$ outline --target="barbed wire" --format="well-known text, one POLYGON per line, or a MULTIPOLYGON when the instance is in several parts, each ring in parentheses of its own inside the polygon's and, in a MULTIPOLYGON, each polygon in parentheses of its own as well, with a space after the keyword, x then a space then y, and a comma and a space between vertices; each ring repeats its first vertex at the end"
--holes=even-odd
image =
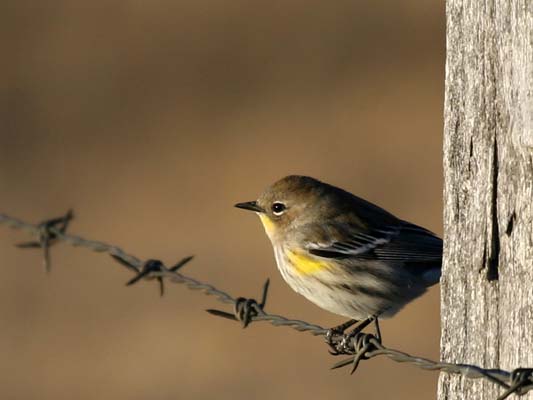
MULTIPOLYGON (((331 335, 331 330, 304 321, 287 318, 283 316, 269 313, 264 310, 267 298, 269 283, 268 279, 263 288, 261 302, 243 297, 236 298, 214 286, 178 272, 184 266, 192 260, 192 256, 184 258, 168 269, 161 261, 154 259, 143 261, 118 247, 101 241, 89 240, 82 237, 66 233, 67 228, 74 216, 71 209, 64 216, 46 220, 35 225, 4 214, 0 214, 0 223, 14 229, 20 229, 37 236, 37 240, 15 245, 21 248, 42 248, 44 253, 43 261, 46 272, 50 270, 50 247, 61 240, 75 247, 83 247, 96 252, 106 252, 121 264, 136 274, 127 284, 131 285, 141 280, 155 280, 159 282, 161 296, 164 292, 164 281, 185 285, 188 289, 201 291, 206 295, 213 296, 222 303, 233 305, 233 312, 211 309, 207 311, 213 315, 241 322, 244 328, 253 322, 265 321, 275 326, 286 326, 301 332, 307 332, 315 336, 324 336, 331 335)), ((352 365, 351 374, 355 371, 361 361, 383 355, 396 362, 407 363, 426 370, 431 370, 461 375, 473 379, 487 379, 506 390, 497 399, 504 400, 512 394, 522 395, 533 389, 533 368, 518 368, 510 372, 499 369, 487 369, 474 365, 439 362, 415 356, 383 346, 380 335, 358 332, 346 343, 346 336, 335 334, 327 340, 349 357, 333 365, 333 369, 352 365)))

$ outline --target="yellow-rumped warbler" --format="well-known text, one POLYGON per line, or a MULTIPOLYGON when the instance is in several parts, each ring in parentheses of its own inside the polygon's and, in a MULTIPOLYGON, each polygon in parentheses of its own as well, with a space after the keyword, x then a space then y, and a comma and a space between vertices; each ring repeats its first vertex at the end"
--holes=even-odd
POLYGON ((383 209, 348 192, 312 178, 303 176, 287 176, 266 189, 256 201, 237 203, 236 207, 254 211, 258 214, 272 243, 278 268, 290 287, 323 309, 353 319, 339 327, 342 331, 355 322, 392 316, 406 304, 424 293, 428 287, 438 282, 440 278, 442 253, 442 240, 426 229, 399 219, 383 209))

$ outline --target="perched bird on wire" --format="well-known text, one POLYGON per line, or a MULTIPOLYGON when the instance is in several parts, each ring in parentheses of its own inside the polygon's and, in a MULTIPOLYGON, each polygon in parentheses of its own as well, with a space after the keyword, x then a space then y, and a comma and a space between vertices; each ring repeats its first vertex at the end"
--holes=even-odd
MULTIPOLYGON (((333 313, 350 318, 346 323, 331 329, 326 336, 330 341, 332 334, 343 334, 346 329, 358 322, 358 326, 344 338, 347 340, 373 321, 378 331, 377 318, 391 317, 408 303, 423 294, 427 288, 439 282, 442 262, 442 240, 428 230, 400 219, 383 209, 348 192, 310 177, 293 175, 283 178, 266 189, 256 201, 237 203, 236 207, 253 211, 257 213, 272 244, 278 268, 284 279, 292 289, 320 307, 333 313)), ((343 350, 332 347, 335 355, 343 350)))

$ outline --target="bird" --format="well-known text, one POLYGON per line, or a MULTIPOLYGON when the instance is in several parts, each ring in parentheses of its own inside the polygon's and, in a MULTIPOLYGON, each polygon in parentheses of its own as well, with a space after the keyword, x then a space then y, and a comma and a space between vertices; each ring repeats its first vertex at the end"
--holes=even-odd
POLYGON ((379 336, 378 318, 390 318, 407 304, 425 293, 429 287, 439 282, 441 273, 443 244, 441 239, 429 230, 401 219, 376 205, 342 189, 307 176, 289 175, 277 181, 265 189, 256 200, 238 203, 235 207, 255 212, 259 217, 273 248, 277 266, 286 283, 295 291, 321 308, 338 315, 349 318, 347 322, 330 329, 326 337, 335 354, 342 351, 332 345, 331 338, 333 334, 342 333, 352 325, 362 322, 356 329, 344 337, 343 344, 371 322, 375 322, 379 336))

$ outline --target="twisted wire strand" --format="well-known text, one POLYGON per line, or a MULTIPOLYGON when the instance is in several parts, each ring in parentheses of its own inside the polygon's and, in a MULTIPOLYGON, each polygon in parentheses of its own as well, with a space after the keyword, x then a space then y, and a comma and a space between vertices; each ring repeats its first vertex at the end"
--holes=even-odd
POLYGON ((383 355, 399 363, 407 362, 420 368, 428 370, 436 370, 456 374, 460 374, 468 378, 475 379, 487 378, 496 383, 506 388, 510 387, 505 383, 510 379, 511 373, 502 370, 494 369, 484 369, 477 366, 465 364, 457 364, 442 362, 436 362, 425 358, 413 356, 403 352, 385 347, 378 340, 372 339, 370 341, 376 349, 367 353, 368 357, 383 355))
MULTIPOLYGON (((121 258, 136 267, 140 269, 144 263, 136 257, 127 253, 119 247, 100 241, 86 239, 82 237, 71 234, 63 233, 56 227, 49 227, 50 232, 60 240, 65 242, 75 247, 82 247, 87 248, 96 252, 106 252, 121 258)), ((192 290, 198 290, 209 296, 214 296, 221 302, 227 304, 235 304, 237 300, 227 293, 218 289, 211 284, 205 283, 181 273, 164 270, 164 271, 152 273, 154 277, 159 276, 165 277, 171 282, 183 284, 188 288, 192 290)), ((315 336, 324 335, 327 329, 304 321, 289 319, 285 317, 273 314, 268 314, 261 310, 257 315, 252 318, 256 321, 266 321, 276 326, 287 326, 302 332, 309 332, 315 336)), ((13 229, 20 229, 36 235, 41 231, 39 226, 0 213, 0 224, 4 224, 13 229)))
MULTIPOLYGON (((502 400, 513 394, 522 395, 533 389, 533 369, 517 369, 511 372, 498 369, 486 369, 474 365, 437 362, 424 358, 413 356, 397 350, 385 347, 374 335, 364 334, 367 339, 359 342, 361 346, 364 342, 365 348, 354 345, 353 354, 361 353, 340 362, 336 366, 342 366, 354 363, 354 370, 360 360, 381 356, 385 356, 396 362, 407 363, 426 370, 434 370, 454 374, 458 374, 471 379, 487 379, 507 390, 497 400, 502 400)), ((82 237, 66 233, 56 226, 48 226, 44 223, 38 224, 32 224, 4 214, 0 214, 0 223, 14 229, 20 229, 35 235, 43 234, 43 225, 53 237, 76 247, 83 247, 98 252, 105 252, 118 257, 140 270, 145 263, 117 246, 100 241, 86 239, 82 237)), ((235 298, 210 284, 198 280, 175 271, 165 269, 149 273, 153 277, 162 277, 171 282, 185 285, 188 289, 201 291, 206 295, 213 296, 220 302, 237 306, 242 298, 235 298)), ((276 326, 286 326, 301 332, 308 332, 315 336, 323 336, 328 332, 326 328, 300 320, 289 319, 280 315, 267 313, 254 300, 253 313, 249 317, 251 322, 264 321, 276 326)), ((236 308, 234 320, 240 320, 236 308)))

